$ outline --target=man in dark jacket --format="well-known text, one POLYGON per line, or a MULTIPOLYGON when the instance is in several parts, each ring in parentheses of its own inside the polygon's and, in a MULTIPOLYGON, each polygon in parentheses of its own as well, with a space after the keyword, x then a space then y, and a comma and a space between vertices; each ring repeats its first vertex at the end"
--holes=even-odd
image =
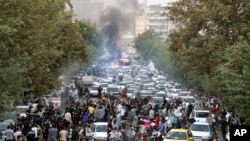
POLYGON ((77 129, 76 130, 75 126, 72 127, 72 132, 71 141, 78 141, 79 139, 79 135, 77 129))

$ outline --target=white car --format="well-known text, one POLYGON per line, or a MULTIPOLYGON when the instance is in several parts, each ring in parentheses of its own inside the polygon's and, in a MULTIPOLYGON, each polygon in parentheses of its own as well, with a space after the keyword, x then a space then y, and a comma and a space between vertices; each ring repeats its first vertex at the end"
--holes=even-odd
POLYGON ((155 96, 158 97, 165 97, 166 98, 167 97, 167 93, 164 91, 160 91, 156 93, 155 96))
POLYGON ((196 121, 203 122, 207 122, 207 119, 210 113, 210 111, 208 110, 194 110, 193 113, 194 111, 193 115, 194 113, 194 118, 196 121))
POLYGON ((127 83, 125 82, 121 82, 116 86, 121 90, 123 90, 126 86, 127 88, 127 83))
POLYGON ((195 102, 195 98, 192 96, 183 96, 181 97, 182 103, 184 106, 185 107, 186 107, 191 103, 193 106, 195 102))
POLYGON ((170 91, 168 93, 168 97, 170 98, 174 98, 178 97, 179 94, 181 90, 179 89, 170 89, 170 91))
POLYGON ((191 125, 190 130, 192 132, 193 136, 197 137, 201 137, 203 139, 201 140, 208 141, 209 141, 213 139, 215 132, 211 124, 206 122, 195 122, 191 125))
POLYGON ((191 92, 189 91, 181 91, 178 96, 180 97, 185 96, 190 96, 191 94, 191 92))
POLYGON ((108 137, 108 123, 106 122, 95 122, 90 129, 87 130, 86 135, 88 137, 92 137, 92 140, 95 141, 106 141, 108 137))
POLYGON ((20 115, 18 116, 20 117, 26 117, 27 116, 26 112, 29 108, 29 106, 18 106, 15 108, 15 112, 20 115))
POLYGON ((96 96, 98 95, 98 90, 99 86, 93 86, 92 88, 91 86, 90 93, 91 95, 96 96))

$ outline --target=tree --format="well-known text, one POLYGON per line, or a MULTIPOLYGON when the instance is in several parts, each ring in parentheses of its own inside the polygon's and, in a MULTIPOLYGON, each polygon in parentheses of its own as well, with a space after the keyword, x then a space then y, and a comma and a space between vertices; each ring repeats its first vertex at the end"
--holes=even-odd
POLYGON ((243 40, 239 42, 239 43, 229 47, 226 51, 224 59, 225 63, 219 67, 218 71, 219 75, 217 77, 218 81, 217 82, 218 88, 220 92, 220 96, 222 97, 224 102, 229 108, 234 110, 237 113, 249 119, 250 121, 250 111, 248 107, 250 103, 250 79, 249 81, 250 73, 250 44, 245 40, 243 40))
POLYGON ((74 62, 84 63, 88 59, 87 48, 87 44, 80 34, 78 24, 72 22, 72 13, 65 11, 65 0, 45 0, 41 1, 27 0, 23 1, 15 0, 10 1, 8 0, 0 0, 0 6, 1 10, 0 15, 0 68, 1 66, 0 75, 0 89, 1 93, 0 98, 6 100, 5 103, 0 103, 0 114, 6 110, 6 103, 13 102, 18 99, 25 98, 21 96, 24 93, 29 93, 26 99, 30 97, 40 97, 49 89, 53 89, 59 85, 58 78, 63 72, 65 67, 74 62))
MULTIPOLYGON (((249 4, 246 0, 240 1, 233 0, 229 1, 220 0, 213 2, 206 0, 179 0, 179 1, 168 7, 169 12, 168 16, 172 19, 177 23, 177 30, 173 32, 170 36, 171 45, 170 50, 172 55, 175 59, 179 65, 178 66, 179 74, 186 73, 191 73, 198 76, 197 78, 201 78, 200 80, 202 81, 206 79, 207 82, 212 82, 216 75, 216 71, 219 66, 224 63, 222 57, 227 47, 236 43, 239 41, 240 36, 242 36, 248 40, 249 24, 249 17, 246 15, 249 15, 249 4), (204 79, 200 77, 206 77, 204 79)), ((207 89, 206 92, 211 93, 210 89, 207 89)), ((206 82, 201 82, 198 84, 203 84, 206 82)))
POLYGON ((152 60, 156 68, 165 72, 173 79, 175 74, 175 71, 173 66, 174 64, 172 61, 171 55, 168 49, 169 49, 169 43, 164 41, 156 36, 155 36, 153 31, 149 30, 139 36, 135 41, 135 47, 138 51, 144 58, 148 60, 152 60))

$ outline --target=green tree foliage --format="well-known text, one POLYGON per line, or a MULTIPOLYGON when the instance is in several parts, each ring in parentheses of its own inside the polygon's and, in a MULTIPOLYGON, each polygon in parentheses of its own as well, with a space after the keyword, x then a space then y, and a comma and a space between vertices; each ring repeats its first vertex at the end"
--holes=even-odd
POLYGON ((244 86, 249 84, 246 74, 238 73, 243 71, 245 67, 250 65, 246 62, 239 58, 244 56, 243 50, 246 51, 246 47, 240 51, 240 47, 246 45, 249 40, 250 26, 250 5, 248 0, 219 0, 215 1, 203 0, 180 0, 167 8, 169 10, 168 17, 175 21, 177 24, 177 30, 173 31, 170 36, 171 45, 170 46, 171 55, 174 59, 176 63, 176 68, 178 76, 182 78, 183 82, 188 86, 206 93, 207 94, 217 95, 224 99, 224 104, 229 105, 234 104, 238 111, 243 115, 249 115, 249 113, 244 113, 238 109, 239 107, 243 108, 247 104, 244 98, 245 94, 249 88, 244 86), (229 101, 230 98, 232 100, 238 98, 235 102, 229 101), (236 59, 240 65, 232 61, 236 59), (241 38, 244 38, 244 43, 242 43, 241 38), (228 95, 228 98, 224 97, 228 95), (231 67, 228 66, 230 63, 231 67))
POLYGON ((151 60, 153 61, 156 68, 163 71, 169 73, 167 74, 171 74, 171 77, 175 77, 173 75, 175 71, 174 70, 173 63, 171 57, 169 50, 168 52, 169 45, 168 43, 163 41, 162 39, 158 38, 155 36, 153 31, 149 30, 140 35, 139 36, 135 41, 135 47, 140 54, 147 60, 151 60))
POLYGON ((250 103, 250 83, 249 79, 250 75, 250 44, 248 43, 244 40, 243 39, 240 43, 235 45, 231 46, 226 50, 224 58, 225 58, 225 62, 218 70, 219 75, 217 76, 218 82, 218 88, 220 92, 220 95, 230 109, 233 109, 237 111, 242 115, 249 118, 250 120, 250 111, 248 107, 250 103))
POLYGON ((0 106, 0 115, 6 107, 10 107, 7 103, 20 98, 20 94, 29 91, 29 96, 40 97, 46 90, 54 88, 58 85, 58 77, 66 66, 73 62, 77 62, 84 63, 88 57, 85 40, 82 38, 78 24, 72 22, 72 13, 65 10, 65 0, 27 0, 23 1, 17 0, 0 0, 0 66, 0 97, 1 101, 0 106))

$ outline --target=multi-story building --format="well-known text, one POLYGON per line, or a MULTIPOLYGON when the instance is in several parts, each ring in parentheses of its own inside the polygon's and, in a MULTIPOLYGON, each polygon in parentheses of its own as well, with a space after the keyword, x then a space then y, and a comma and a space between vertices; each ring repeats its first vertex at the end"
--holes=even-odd
POLYGON ((145 16, 139 16, 135 18, 135 37, 139 37, 137 36, 141 34, 144 32, 149 29, 149 28, 148 24, 149 26, 148 17, 144 15, 145 16))
POLYGON ((136 37, 142 33, 149 29, 153 30, 157 36, 164 39, 168 38, 168 36, 170 33, 175 27, 173 21, 167 18, 166 14, 167 13, 166 6, 172 3, 167 3, 169 4, 150 5, 146 6, 144 13, 140 16, 136 17, 135 24, 135 35, 136 37))
POLYGON ((150 5, 149 7, 148 5, 147 12, 146 10, 149 23, 149 28, 153 30, 156 34, 157 35, 162 38, 164 38, 164 39, 168 37, 169 32, 168 27, 169 26, 168 23, 168 18, 164 14, 166 13, 166 9, 165 9, 164 5, 150 5))

